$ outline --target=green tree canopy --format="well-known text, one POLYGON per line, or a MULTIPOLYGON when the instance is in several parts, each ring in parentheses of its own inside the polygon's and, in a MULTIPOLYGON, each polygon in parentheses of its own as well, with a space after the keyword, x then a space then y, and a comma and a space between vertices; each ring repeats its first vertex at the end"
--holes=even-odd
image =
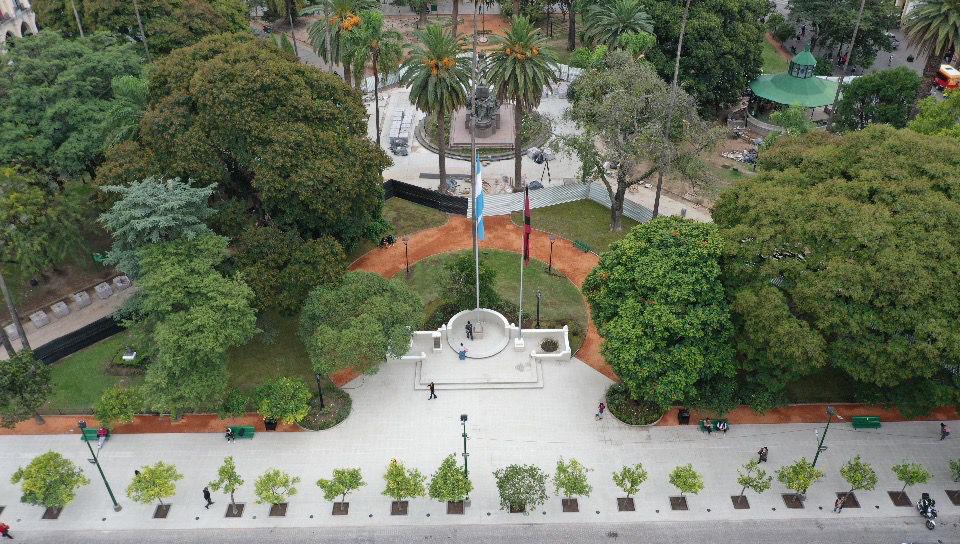
POLYGON ((613 473, 613 479, 615 484, 626 493, 627 498, 638 492, 640 487, 648 479, 648 473, 641 463, 633 466, 625 466, 619 471, 613 473))
POLYGON ((357 468, 339 468, 333 470, 333 474, 332 479, 320 479, 315 483, 323 491, 325 500, 330 501, 335 501, 339 496, 341 502, 345 501, 346 495, 361 488, 366 485, 362 477, 361 469, 357 468))
POLYGON ((779 144, 761 155, 762 172, 722 193, 712 215, 724 240, 723 278, 732 309, 744 401, 762 409, 782 401, 783 386, 829 364, 841 370, 880 396, 872 400, 894 402, 911 414, 956 400, 958 379, 954 371, 960 363, 960 294, 954 287, 960 263, 960 194, 954 181, 960 164, 960 147, 957 142, 878 125, 839 137, 816 131, 800 138, 783 138, 779 144))
POLYGON ((472 483, 464 472, 463 468, 457 465, 455 454, 451 454, 445 457, 437 471, 432 476, 428 491, 430 498, 444 502, 458 502, 464 500, 474 488, 472 483))
POLYGON ((927 97, 919 103, 919 111, 915 118, 910 122, 909 127, 914 131, 929 135, 946 136, 960 141, 960 92, 950 92, 943 101, 935 97, 927 97))
POLYGON ((506 511, 515 510, 522 510, 526 516, 531 509, 536 508, 546 502, 547 498, 546 482, 547 474, 536 465, 521 465, 515 464, 496 470, 494 473, 500 498, 501 509, 506 511))
POLYGON ((128 497, 136 502, 147 504, 157 501, 162 505, 164 499, 176 495, 176 482, 183 479, 183 475, 177 469, 175 465, 161 462, 155 464, 141 467, 139 473, 134 476, 126 491, 128 497))
POLYGON ((738 469, 738 476, 737 483, 742 486, 740 494, 741 496, 747 488, 759 494, 767 490, 771 487, 772 477, 764 470, 759 467, 759 460, 753 459, 747 463, 740 469, 738 469))
POLYGON ((124 424, 132 422, 137 414, 143 411, 144 405, 143 394, 139 388, 118 385, 105 390, 94 406, 94 414, 103 426, 111 428, 118 423, 124 424))
POLYGON ((703 490, 704 484, 703 476, 693 468, 691 464, 676 466, 669 476, 669 482, 680 491, 681 496, 687 493, 698 494, 703 490))
POLYGON ((901 491, 904 492, 907 486, 922 484, 926 483, 930 480, 931 475, 927 469, 920 463, 910 463, 906 462, 892 466, 892 470, 900 481, 904 483, 903 487, 901 491))
POLYGON ((665 408, 676 403, 698 403, 725 408, 730 400, 729 386, 735 371, 732 345, 730 316, 721 281, 720 262, 724 242, 713 225, 672 217, 662 217, 635 227, 622 239, 613 243, 584 283, 583 292, 591 305, 593 317, 604 339, 601 352, 630 391, 634 399, 654 402, 665 408))
POLYGON ((32 352, 28 350, 22 350, 9 358, 0 362, 0 424, 6 427, 12 427, 18 422, 37 415, 40 408, 45 403, 52 391, 51 377, 49 366, 36 360, 32 352))
POLYGON ((139 126, 148 103, 148 80, 145 76, 126 75, 115 77, 111 83, 113 98, 105 115, 103 124, 104 144, 104 150, 123 142, 136 139, 139 134, 139 126))
POLYGON ((606 45, 611 48, 619 45, 621 37, 628 34, 650 33, 654 30, 649 16, 644 12, 639 0, 609 0, 588 6, 584 18, 584 40, 593 45, 606 45))
POLYGON ((589 483, 587 473, 591 470, 582 465, 577 459, 571 459, 565 462, 562 458, 558 460, 555 474, 553 478, 555 493, 568 499, 580 496, 588 496, 592 491, 592 487, 589 483))
POLYGON ((921 81, 921 77, 912 70, 905 67, 899 67, 894 69, 879 71, 857 78, 843 88, 842 99, 837 103, 836 120, 837 128, 841 130, 860 130, 873 123, 886 123, 902 129, 908 121, 921 81))
POLYGON ((300 422, 309 414, 311 394, 304 380, 286 377, 277 377, 260 387, 258 391, 257 410, 266 421, 273 421, 291 424, 300 422))
POLYGON ((16 40, 15 46, 9 44, 0 69, 0 164, 10 164, 41 173, 53 179, 94 174, 96 166, 102 161, 102 126, 113 97, 111 82, 116 76, 140 74, 142 61, 134 46, 104 34, 94 34, 81 39, 67 40, 55 31, 46 31, 16 40))
POLYGON ((208 484, 211 489, 215 491, 222 491, 230 496, 231 505, 235 504, 234 494, 244 483, 244 481, 237 471, 235 462, 233 456, 228 456, 224 458, 223 464, 219 467, 217 479, 212 481, 208 484))
POLYGON ((800 495, 805 495, 810 487, 824 476, 823 472, 815 468, 806 458, 802 457, 791 465, 784 466, 776 471, 778 481, 786 487, 800 495))
POLYGON ((873 490, 878 482, 878 478, 876 473, 872 466, 864 462, 858 454, 855 458, 850 460, 841 467, 840 472, 842 476, 848 483, 851 487, 850 492, 861 490, 873 490))
POLYGON ((425 493, 425 489, 424 485, 426 478, 418 469, 412 468, 406 468, 402 463, 395 459, 392 459, 388 466, 387 470, 383 477, 386 483, 383 495, 393 498, 396 501, 403 501, 411 498, 422 497, 425 493))
MULTIPOLYGON (((953 0, 924 0, 912 6, 903 24, 903 32, 909 44, 927 57, 922 70, 923 81, 916 100, 927 99, 934 84, 934 78, 944 57, 953 53, 960 40, 960 20, 957 16, 957 7, 953 0)), ((892 5, 880 3, 888 9, 895 9, 892 5)))
POLYGON ((57 452, 50 451, 36 457, 25 467, 20 467, 10 478, 11 483, 21 485, 22 493, 21 502, 51 508, 62 508, 73 501, 78 488, 90 483, 89 479, 85 476, 80 468, 57 452))
MULTIPOLYGON (((860 5, 859 0, 789 0, 788 4, 791 15, 796 21, 806 21, 808 31, 812 31, 814 47, 832 50, 843 46, 845 54, 849 52, 849 42, 855 26, 860 5)), ((893 4, 882 2, 866 2, 858 31, 855 47, 850 64, 866 67, 872 66, 879 50, 892 51, 895 49, 888 31, 898 28, 901 10, 893 4)))
POLYGON ((289 497, 296 495, 298 491, 296 485, 300 482, 300 478, 292 476, 285 472, 279 469, 270 469, 263 474, 256 480, 255 487, 256 500, 257 504, 281 504, 286 503, 289 497))

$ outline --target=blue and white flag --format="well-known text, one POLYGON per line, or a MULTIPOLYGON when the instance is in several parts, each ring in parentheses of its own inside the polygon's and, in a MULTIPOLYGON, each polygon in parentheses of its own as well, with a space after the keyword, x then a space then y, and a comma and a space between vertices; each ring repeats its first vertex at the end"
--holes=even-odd
POLYGON ((477 194, 474 208, 476 217, 476 234, 478 240, 484 240, 484 218, 483 214, 484 208, 484 196, 482 178, 482 166, 478 154, 476 158, 476 172, 477 194))

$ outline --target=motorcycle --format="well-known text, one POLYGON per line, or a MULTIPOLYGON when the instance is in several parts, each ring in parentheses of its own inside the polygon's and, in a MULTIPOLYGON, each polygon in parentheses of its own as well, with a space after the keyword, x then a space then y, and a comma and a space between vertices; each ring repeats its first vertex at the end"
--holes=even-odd
POLYGON ((926 527, 931 530, 935 529, 936 525, 935 519, 937 516, 937 511, 935 507, 935 500, 931 499, 928 493, 923 493, 921 498, 917 505, 917 509, 925 519, 926 527))

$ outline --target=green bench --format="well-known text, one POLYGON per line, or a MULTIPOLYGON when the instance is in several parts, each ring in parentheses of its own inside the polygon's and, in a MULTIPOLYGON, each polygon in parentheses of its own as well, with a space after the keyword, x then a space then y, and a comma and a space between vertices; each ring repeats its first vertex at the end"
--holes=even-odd
MULTIPOLYGON (((82 441, 98 441, 98 428, 85 428, 81 437, 82 441)), ((109 439, 111 432, 108 429, 107 435, 107 439, 109 439)))
POLYGON ((590 246, 585 242, 581 240, 575 240, 574 243, 575 247, 576 247, 586 253, 586 252, 590 252, 590 246))
POLYGON ((852 421, 852 425, 854 429, 865 428, 881 428, 881 421, 879 416, 853 416, 852 421))
POLYGON ((699 420, 699 428, 701 432, 709 432, 720 431, 718 424, 722 422, 726 425, 726 430, 730 429, 728 420, 724 419, 715 419, 711 420, 711 424, 708 430, 707 426, 704 419, 699 420))
POLYGON ((254 438, 255 432, 255 426, 231 426, 229 427, 233 432, 236 439, 250 439, 254 438))

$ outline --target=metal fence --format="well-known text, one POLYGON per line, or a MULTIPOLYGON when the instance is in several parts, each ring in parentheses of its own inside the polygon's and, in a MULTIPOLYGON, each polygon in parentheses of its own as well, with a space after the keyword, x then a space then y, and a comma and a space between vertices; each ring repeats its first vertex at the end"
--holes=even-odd
POLYGON ((107 316, 38 347, 34 351, 34 355, 38 360, 48 364, 53 363, 63 358, 100 341, 123 331, 123 326, 112 316, 107 316))
MULTIPOLYGON (((550 186, 530 191, 531 208, 541 208, 581 200, 591 200, 608 208, 611 208, 611 200, 605 188, 598 184, 578 184, 572 185, 550 186)), ((505 215, 523 210, 524 202, 524 193, 503 193, 484 196, 484 214, 488 216, 505 215)), ((648 222, 652 217, 652 211, 647 208, 626 198, 623 205, 623 215, 639 222, 648 222)), ((472 217, 472 206, 469 206, 468 215, 472 217)))
POLYGON ((385 198, 397 197, 402 199, 447 213, 466 215, 468 208, 468 198, 444 194, 437 191, 402 182, 391 178, 384 185, 385 198))

